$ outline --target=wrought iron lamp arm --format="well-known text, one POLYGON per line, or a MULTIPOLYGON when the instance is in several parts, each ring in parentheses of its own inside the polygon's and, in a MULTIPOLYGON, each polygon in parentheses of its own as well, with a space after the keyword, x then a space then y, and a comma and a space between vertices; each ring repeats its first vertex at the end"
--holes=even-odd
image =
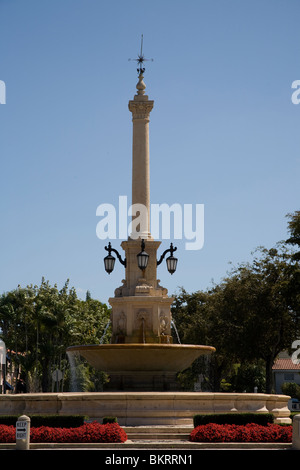
POLYGON ((113 252, 115 253, 118 259, 123 266, 126 267, 126 258, 123 260, 117 250, 111 247, 111 243, 109 242, 108 246, 105 246, 105 250, 109 252, 109 256, 110 255, 112 251, 113 252))
POLYGON ((159 260, 157 262, 157 266, 161 264, 166 254, 169 252, 170 252, 172 257, 174 251, 175 252, 177 249, 177 247, 173 247, 173 243, 171 243, 170 246, 170 248, 164 251, 161 256, 159 260))

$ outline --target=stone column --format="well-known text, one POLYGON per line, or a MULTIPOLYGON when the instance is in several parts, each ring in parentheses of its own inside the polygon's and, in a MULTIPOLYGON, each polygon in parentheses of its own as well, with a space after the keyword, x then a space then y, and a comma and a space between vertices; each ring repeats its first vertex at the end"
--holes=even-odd
POLYGON ((167 296, 167 290, 160 285, 157 276, 157 251, 160 245, 160 241, 155 241, 150 232, 150 176, 149 153, 149 118, 154 102, 149 100, 145 92, 146 87, 141 72, 137 86, 137 93, 127 106, 132 114, 133 130, 132 155, 132 206, 136 205, 137 213, 132 216, 133 230, 129 239, 120 243, 125 253, 126 262, 125 277, 122 285, 115 290, 115 297, 108 299, 112 309, 111 317, 112 323, 112 343, 172 343, 171 328, 171 305, 174 299, 167 296), (142 272, 138 266, 137 255, 141 250, 141 239, 145 239, 145 250, 149 256, 148 267, 142 272))
POLYGON ((296 450, 300 450, 300 414, 298 414, 294 416, 293 421, 293 425, 292 444, 292 449, 296 450))
POLYGON ((132 114, 133 130, 132 157, 132 205, 142 205, 145 211, 138 213, 132 217, 133 227, 138 233, 132 238, 147 239, 151 239, 150 230, 150 178, 149 155, 149 118, 154 102, 149 100, 147 95, 145 95, 145 85, 142 74, 140 74, 138 83, 136 87, 138 91, 133 100, 129 101, 129 109, 132 114), (134 221, 136 219, 136 228, 134 221))

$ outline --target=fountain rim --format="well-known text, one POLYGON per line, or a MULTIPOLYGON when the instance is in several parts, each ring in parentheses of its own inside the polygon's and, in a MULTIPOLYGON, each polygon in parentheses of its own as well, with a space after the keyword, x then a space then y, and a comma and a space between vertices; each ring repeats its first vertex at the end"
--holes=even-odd
POLYGON ((215 352, 216 348, 212 346, 201 345, 181 344, 175 344, 153 343, 117 343, 115 344, 89 344, 77 345, 69 346, 66 351, 69 352, 74 351, 78 351, 86 349, 117 349, 115 350, 124 349, 148 349, 152 350, 167 349, 171 350, 174 349, 179 349, 200 350, 210 352, 215 352))

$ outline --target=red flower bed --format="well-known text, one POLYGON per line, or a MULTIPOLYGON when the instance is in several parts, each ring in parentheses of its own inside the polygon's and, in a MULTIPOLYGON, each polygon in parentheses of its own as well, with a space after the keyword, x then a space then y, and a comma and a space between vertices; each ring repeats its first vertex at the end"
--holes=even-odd
POLYGON ((251 423, 246 425, 224 425, 211 423, 204 425, 200 425, 193 430, 190 435, 190 441, 195 442, 292 442, 292 425, 284 426, 273 424, 269 424, 265 426, 251 423))
MULTIPOLYGON (((127 441, 127 436, 124 430, 116 423, 100 424, 97 422, 91 422, 75 428, 55 428, 44 426, 30 429, 30 442, 52 442, 69 443, 73 442, 78 443, 96 443, 121 443, 127 441)), ((0 443, 14 443, 16 440, 16 430, 14 426, 0 425, 0 443)))

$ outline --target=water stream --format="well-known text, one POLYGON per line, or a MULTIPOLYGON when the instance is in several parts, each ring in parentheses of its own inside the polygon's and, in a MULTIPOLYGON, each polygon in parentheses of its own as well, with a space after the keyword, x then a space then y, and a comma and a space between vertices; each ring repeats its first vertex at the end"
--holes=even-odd
POLYGON ((78 352, 76 351, 67 351, 67 356, 69 361, 70 367, 71 376, 70 377, 70 392, 74 392, 79 391, 79 385, 78 383, 76 370, 77 368, 77 363, 80 356, 78 352))
POLYGON ((111 323, 111 320, 109 320, 105 327, 102 337, 100 339, 100 344, 103 344, 104 339, 107 331, 111 323))
POLYGON ((171 327, 173 327, 175 331, 177 338, 179 344, 181 344, 180 338, 178 332, 177 328, 175 324, 174 320, 171 320, 171 327))

